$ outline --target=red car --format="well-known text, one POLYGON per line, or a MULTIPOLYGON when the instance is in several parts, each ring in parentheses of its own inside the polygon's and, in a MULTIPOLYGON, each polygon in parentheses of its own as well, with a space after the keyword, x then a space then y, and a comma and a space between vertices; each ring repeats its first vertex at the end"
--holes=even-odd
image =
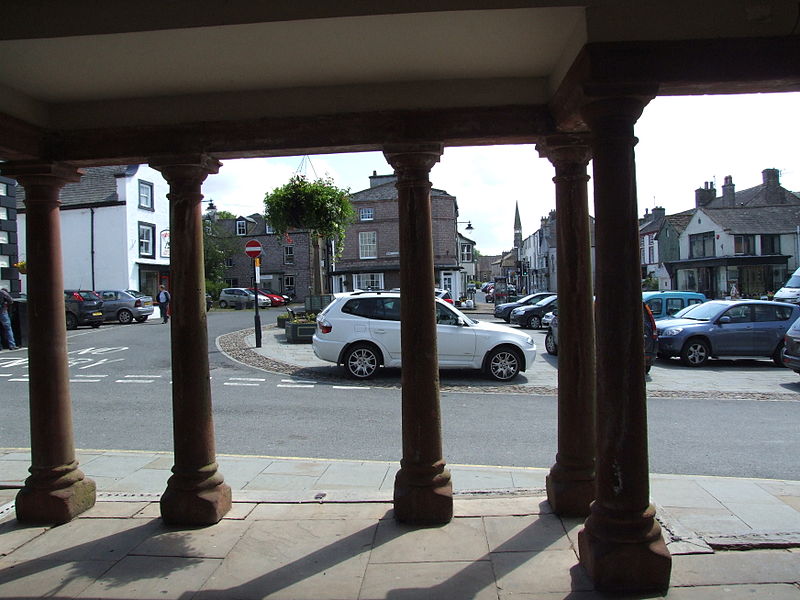
MULTIPOLYGON (((258 293, 263 296, 269 298, 271 302, 271 306, 281 306, 285 304, 285 299, 280 295, 265 291, 261 289, 258 289, 258 293)), ((246 289, 254 292, 256 288, 251 287, 246 289)))

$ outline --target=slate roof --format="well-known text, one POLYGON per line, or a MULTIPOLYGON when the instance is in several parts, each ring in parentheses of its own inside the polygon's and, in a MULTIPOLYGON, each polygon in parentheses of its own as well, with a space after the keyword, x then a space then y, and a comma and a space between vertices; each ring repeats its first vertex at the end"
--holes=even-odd
MULTIPOLYGON (((767 185, 763 183, 754 187, 735 192, 734 201, 736 208, 747 208, 762 207, 772 205, 777 205, 775 201, 768 201, 767 185)), ((782 196, 781 206, 800 205, 800 196, 778 185, 776 192, 782 196)), ((718 196, 705 205, 699 208, 724 209, 724 201, 723 196, 718 196)))
MULTIPOLYGON (((118 197, 116 179, 121 176, 131 177, 138 171, 138 165, 93 167, 84 169, 84 174, 79 182, 66 184, 62 189, 60 196, 62 209, 72 206, 105 205, 116 203, 122 203, 118 197)), ((24 212, 25 189, 17 184, 17 206, 19 211, 24 212)))
POLYGON ((777 234, 794 233, 800 224, 800 204, 796 205, 768 206, 760 206, 756 208, 740 208, 714 209, 702 208, 703 211, 721 227, 732 234, 777 234))
POLYGON ((672 226, 679 235, 685 230, 696 211, 696 209, 689 209, 689 210, 674 214, 665 216, 665 222, 672 226))
MULTIPOLYGON (((394 180, 393 181, 350 194, 350 198, 352 202, 365 202, 381 200, 397 200, 398 195, 394 180)), ((430 196, 443 197, 441 196, 455 198, 443 190, 433 188, 430 196)))

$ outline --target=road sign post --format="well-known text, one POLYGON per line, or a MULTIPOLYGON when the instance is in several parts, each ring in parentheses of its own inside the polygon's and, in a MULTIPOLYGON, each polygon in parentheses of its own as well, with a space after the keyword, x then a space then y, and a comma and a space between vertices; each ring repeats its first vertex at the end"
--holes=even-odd
POLYGON ((262 340, 261 321, 259 311, 259 285, 260 257, 263 251, 260 241, 254 240, 248 240, 245 245, 245 253, 252 259, 253 265, 253 288, 255 296, 254 315, 255 347, 262 348, 262 340))

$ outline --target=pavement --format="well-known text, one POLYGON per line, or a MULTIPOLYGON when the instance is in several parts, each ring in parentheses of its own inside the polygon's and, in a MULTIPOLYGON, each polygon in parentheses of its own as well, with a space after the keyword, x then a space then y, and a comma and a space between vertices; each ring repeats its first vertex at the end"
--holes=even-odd
MULTIPOLYGON (((396 462, 218 455, 219 468, 233 491, 234 507, 219 524, 208 527, 169 527, 160 522, 158 502, 172 468, 172 453, 78 450, 79 467, 98 484, 97 505, 65 526, 22 525, 14 517, 13 500, 30 467, 30 449, 0 448, 0 598, 111 598, 115 599, 224 598, 349 599, 393 598, 402 600, 458 598, 590 600, 609 597, 596 591, 577 559, 577 535, 583 520, 554 516, 547 502, 543 484, 549 469, 449 464, 453 482, 455 517, 449 524, 437 527, 410 527, 393 520, 391 499, 396 462)), ((651 493, 673 560, 670 590, 659 594, 632 595, 627 598, 800 600, 800 481, 651 474, 651 493)), ((232 359, 282 373, 336 376, 328 364, 316 362, 309 346, 287 344, 280 329, 265 327, 261 349, 254 348, 251 331, 223 336, 217 343, 232 359)), ((762 375, 740 384, 730 394, 797 394, 792 381, 783 386, 768 385, 762 375)), ((521 384, 531 392, 557 386, 546 360, 521 384)))

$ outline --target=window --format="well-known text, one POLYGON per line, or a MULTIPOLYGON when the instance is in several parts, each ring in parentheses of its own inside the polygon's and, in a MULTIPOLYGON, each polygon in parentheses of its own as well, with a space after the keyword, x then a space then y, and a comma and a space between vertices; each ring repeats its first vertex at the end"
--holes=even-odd
POLYGON ((233 267, 233 258, 231 257, 229 257, 224 259, 224 266, 227 267, 233 267))
POLYGON ((400 298, 356 298, 348 300, 341 310, 344 313, 374 319, 400 321, 400 298))
POLYGON ((383 289, 384 282, 383 277, 383 273, 359 273, 353 275, 353 280, 354 288, 363 290, 370 289, 383 289))
POLYGON ((236 230, 236 235, 243 236, 247 234, 247 221, 243 220, 237 220, 235 224, 236 230))
POLYGON ((7 208, 3 207, 0 207, 0 220, 6 220, 8 219, 8 215, 7 208))
POLYGON ((225 284, 231 287, 238 287, 238 278, 228 278, 224 279, 225 284))
POLYGON ((287 290, 291 290, 293 291, 295 287, 295 277, 292 275, 287 275, 285 276, 284 277, 284 288, 287 290))
POLYGON ((359 208, 359 221, 374 221, 374 208, 359 208))
POLYGON ((4 196, 8 196, 8 185, 5 183, 0 183, 0 195, 4 196))
POLYGON ((140 222, 138 226, 139 232, 139 258, 155 258, 155 225, 140 222))
POLYGON ((139 208, 150 211, 154 211, 153 198, 153 184, 145 181, 139 180, 138 184, 139 194, 139 208))
POLYGON ((275 232, 275 230, 273 226, 268 223, 265 222, 265 233, 268 234, 274 234, 275 232))
POLYGON ((666 311, 667 315, 671 316, 673 315, 683 308, 683 303, 682 299, 678 298, 667 298, 667 304, 666 311))
POLYGON ((792 313, 791 308, 767 305, 754 305, 755 313, 755 321, 760 322, 785 321, 789 319, 792 313))
POLYGON ((294 245, 285 245, 284 248, 284 264, 294 264, 294 245))
POLYGON ((761 234, 761 255, 772 255, 781 253, 780 246, 780 235, 772 234, 761 234))
POLYGON ((373 259, 377 258, 377 232, 359 232, 359 255, 361 259, 373 259))
POLYGON ((741 306, 736 306, 724 312, 722 316, 730 317, 730 322, 735 323, 752 322, 751 311, 751 305, 739 305, 741 306))
POLYGON ((738 255, 755 255, 755 235, 734 235, 734 252, 738 255))
POLYGON ((706 232, 699 234, 694 234, 689 236, 690 248, 690 258, 694 258, 711 257, 715 256, 714 237, 714 232, 706 232))
POLYGON ((472 244, 466 243, 461 243, 461 263, 470 263, 473 261, 472 248, 472 244))

